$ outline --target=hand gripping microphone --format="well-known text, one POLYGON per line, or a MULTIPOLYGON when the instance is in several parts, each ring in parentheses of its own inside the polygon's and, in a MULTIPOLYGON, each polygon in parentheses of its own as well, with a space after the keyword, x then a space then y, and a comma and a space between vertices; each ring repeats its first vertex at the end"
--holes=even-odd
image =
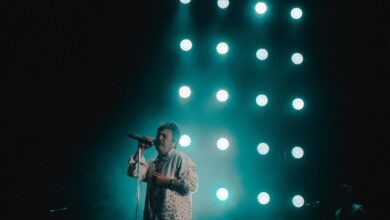
POLYGON ((147 139, 147 137, 139 135, 140 134, 131 133, 127 135, 129 136, 128 137, 136 140, 141 143, 146 144, 148 148, 152 146, 153 146, 155 141, 153 140, 151 141, 147 139))

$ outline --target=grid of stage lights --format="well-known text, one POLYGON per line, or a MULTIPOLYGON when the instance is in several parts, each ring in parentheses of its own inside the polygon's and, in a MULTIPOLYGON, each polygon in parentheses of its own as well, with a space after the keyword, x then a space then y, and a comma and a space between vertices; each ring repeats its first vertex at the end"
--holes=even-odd
MULTIPOLYGON (((262 47, 253 48, 251 56, 254 58, 259 65, 264 65, 268 63, 276 57, 276 52, 266 45, 262 44, 262 47)), ((220 57, 219 59, 226 59, 228 54, 231 56, 235 51, 233 39, 232 42, 220 41, 210 42, 210 46, 214 52, 213 56, 220 57), (233 46, 231 52, 229 46, 233 46)), ((304 57, 301 51, 291 51, 290 55, 286 53, 285 57, 275 58, 287 60, 291 68, 297 69, 299 70, 304 62, 304 57)), ((269 10, 273 10, 272 6, 269 7, 267 2, 260 1, 253 3, 253 7, 256 17, 260 19, 270 16, 269 10)), ((252 104, 255 96, 255 102, 259 109, 268 109, 275 106, 273 106, 275 102, 271 102, 272 106, 265 108, 269 103, 269 91, 265 91, 266 95, 262 93, 252 96, 252 104)), ((178 44, 183 53, 191 53, 193 46, 197 47, 199 44, 194 37, 190 39, 183 37, 178 44)), ((256 149, 260 159, 271 157, 276 151, 272 150, 269 144, 264 142, 259 142, 256 149), (270 151, 273 153, 270 155, 270 151)), ((229 100, 229 93, 227 88, 221 89, 216 88, 214 95, 217 103, 227 103, 229 100)), ((303 10, 299 7, 289 8, 289 14, 295 24, 299 24, 303 16, 303 10)), ((291 102, 291 110, 300 111, 306 106, 302 97, 294 97, 291 102)), ((229 140, 225 137, 220 137, 216 142, 217 150, 229 152, 229 140)), ((304 154, 303 148, 299 146, 290 147, 292 158, 297 159, 291 161, 298 161, 303 158, 304 154)), ((178 90, 179 97, 184 100, 187 100, 192 94, 191 88, 187 85, 183 85, 178 90)), ((226 201, 229 197, 229 192, 227 188, 222 187, 217 189, 215 195, 219 201, 226 201)), ((260 205, 264 206, 269 204, 271 197, 267 192, 260 192, 257 196, 257 200, 260 205)), ((225 13, 230 10, 224 10, 231 6, 229 0, 216 0, 220 13, 225 13)), ((304 198, 300 195, 295 195, 291 200, 294 207, 301 208, 304 204, 304 198)), ((191 144, 191 138, 187 135, 182 135, 179 141, 180 147, 189 147, 191 144)), ((192 0, 179 0, 184 5, 188 5, 192 0)), ((195 88, 199 90, 201 88, 195 88)), ((272 96, 270 96, 272 101, 272 96)))

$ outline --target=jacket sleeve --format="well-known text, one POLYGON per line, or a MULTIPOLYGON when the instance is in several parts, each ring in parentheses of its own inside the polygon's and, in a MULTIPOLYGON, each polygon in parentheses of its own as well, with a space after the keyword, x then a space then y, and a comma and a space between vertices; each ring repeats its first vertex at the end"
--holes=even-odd
POLYGON ((177 173, 177 177, 178 185, 177 189, 176 189, 179 193, 184 195, 189 193, 196 192, 198 185, 198 177, 196 171, 196 166, 192 160, 187 157, 181 157, 177 162, 177 169, 178 167, 177 173))
POLYGON ((147 178, 147 173, 149 166, 149 162, 145 160, 144 156, 143 155, 140 159, 140 167, 138 167, 138 161, 133 159, 134 155, 133 155, 129 157, 128 168, 127 172, 128 176, 136 178, 138 177, 139 180, 147 182, 145 181, 147 181, 146 176, 147 178), (139 170, 139 178, 138 175, 138 168, 139 170))

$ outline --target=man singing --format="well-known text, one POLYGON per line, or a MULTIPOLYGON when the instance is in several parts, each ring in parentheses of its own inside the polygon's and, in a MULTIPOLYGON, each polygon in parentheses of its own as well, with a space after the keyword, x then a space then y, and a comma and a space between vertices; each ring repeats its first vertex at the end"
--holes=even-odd
POLYGON ((139 179, 147 183, 147 189, 145 201, 144 220, 192 220, 192 201, 191 194, 197 190, 198 180, 195 163, 185 154, 177 151, 176 147, 180 138, 180 130, 177 124, 168 122, 163 124, 158 127, 155 142, 152 137, 148 137, 150 145, 155 145, 158 155, 156 159, 146 161, 144 157, 144 153, 148 146, 147 144, 139 142, 140 154, 139 161, 140 167, 138 167, 138 151, 130 157, 127 175, 137 178, 139 168, 139 179))

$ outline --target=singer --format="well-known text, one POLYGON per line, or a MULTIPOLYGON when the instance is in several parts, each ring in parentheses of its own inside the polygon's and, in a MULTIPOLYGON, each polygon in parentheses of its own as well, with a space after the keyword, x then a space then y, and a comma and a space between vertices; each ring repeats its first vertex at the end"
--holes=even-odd
MULTIPOLYGON (((157 130, 157 136, 153 144, 158 153, 157 159, 149 160, 145 160, 144 153, 148 148, 147 144, 140 142, 137 144, 140 149, 140 167, 138 167, 138 150, 134 155, 130 156, 127 174, 131 177, 137 178, 138 168, 139 170, 139 179, 147 183, 147 188, 143 220, 192 220, 192 199, 191 194, 197 190, 198 182, 198 177, 196 171, 196 167, 193 161, 185 154, 177 151, 176 147, 180 138, 180 130, 177 124, 168 122, 159 126, 157 130)), ((154 138, 147 137, 152 143, 154 138)))

